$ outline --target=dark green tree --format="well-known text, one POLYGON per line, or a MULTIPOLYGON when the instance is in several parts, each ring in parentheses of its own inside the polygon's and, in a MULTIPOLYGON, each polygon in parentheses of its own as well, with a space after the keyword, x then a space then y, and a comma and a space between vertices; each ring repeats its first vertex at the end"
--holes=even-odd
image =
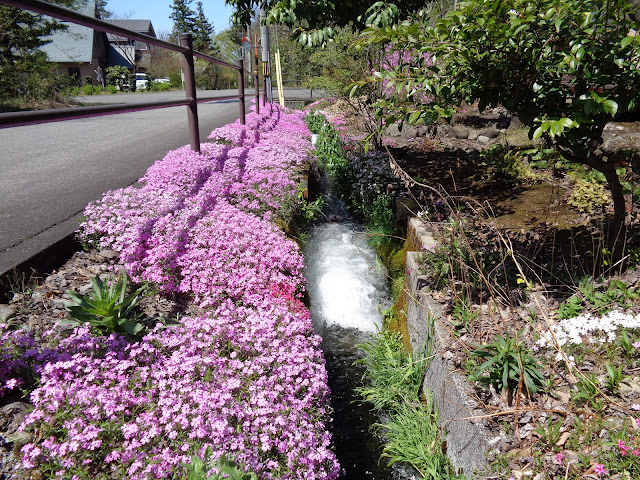
POLYGON ((173 20, 173 25, 172 36, 175 41, 179 38, 180 33, 186 33, 193 32, 196 18, 195 13, 190 7, 192 0, 173 0, 173 4, 171 6, 172 12, 169 17, 173 20))
MULTIPOLYGON (((57 91, 51 65, 47 60, 46 55, 38 49, 49 42, 43 38, 58 30, 66 29, 63 24, 28 11, 5 5, 0 5, 0 101, 5 102, 9 99, 19 97, 27 97, 37 100, 54 95, 57 91)), ((73 7, 75 0, 52 0, 52 2, 68 7, 73 7)))
POLYGON ((107 9, 107 0, 97 0, 96 3, 96 9, 97 17, 102 19, 106 19, 111 17, 113 16, 113 12, 107 9))
POLYGON ((194 49, 206 53, 212 51, 212 43, 214 32, 214 27, 207 19, 203 11, 203 5, 201 1, 197 1, 197 5, 196 16, 194 21, 193 38, 194 49))
POLYGON ((381 99, 378 106, 389 122, 400 120, 429 123, 447 114, 447 107, 478 102, 481 109, 502 105, 514 113, 529 127, 531 138, 542 137, 567 160, 584 165, 600 172, 606 177, 614 203, 613 232, 617 237, 626 215, 624 192, 616 163, 601 152, 603 128, 617 112, 625 112, 635 107, 640 96, 640 36, 635 35, 640 26, 629 0, 525 0, 475 0, 460 3, 458 10, 451 12, 434 26, 418 17, 399 24, 366 30, 364 39, 386 45, 393 51, 402 53, 403 60, 393 67, 379 72, 375 79, 406 93, 406 100, 398 105, 392 98, 381 99))

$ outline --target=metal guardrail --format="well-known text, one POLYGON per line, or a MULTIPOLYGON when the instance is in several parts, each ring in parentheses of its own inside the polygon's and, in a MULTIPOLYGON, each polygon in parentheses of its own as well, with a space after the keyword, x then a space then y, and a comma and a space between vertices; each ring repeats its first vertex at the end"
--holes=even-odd
POLYGON ((239 99, 240 121, 245 125, 246 115, 244 84, 244 74, 254 75, 255 81, 255 93, 247 96, 256 97, 256 110, 259 114, 260 103, 259 99, 260 95, 259 80, 262 79, 264 84, 263 107, 266 100, 266 83, 262 75, 245 71, 243 59, 239 59, 237 65, 220 60, 193 49, 191 33, 180 33, 180 46, 148 35, 129 30, 95 18, 84 15, 76 11, 40 0, 0 0, 0 3, 41 14, 80 25, 100 31, 143 42, 180 53, 183 67, 186 99, 177 101, 150 102, 134 105, 109 105, 35 111, 0 113, 0 128, 19 126, 122 113, 186 105, 188 109, 188 120, 191 150, 200 152, 200 141, 197 108, 197 102, 239 99), (238 73, 238 95, 203 99, 198 99, 196 93, 194 66, 194 57, 226 67, 236 69, 238 73))

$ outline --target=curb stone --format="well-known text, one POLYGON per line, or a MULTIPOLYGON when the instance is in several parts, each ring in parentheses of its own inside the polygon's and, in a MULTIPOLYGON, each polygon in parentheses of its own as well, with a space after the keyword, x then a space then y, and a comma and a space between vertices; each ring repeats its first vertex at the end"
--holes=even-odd
MULTIPOLYGON (((472 397, 471 387, 465 378, 457 372, 443 354, 451 339, 449 332, 439 319, 442 318, 442 306, 434 300, 426 289, 427 281, 425 276, 419 274, 419 258, 421 253, 413 251, 407 254, 405 283, 407 290, 407 322, 412 349, 416 352, 430 344, 433 358, 426 372, 423 384, 424 394, 431 392, 438 409, 440 425, 446 429, 446 452, 453 466, 459 471, 469 478, 483 478, 475 473, 486 470, 487 465, 488 439, 488 431, 481 421, 469 419, 471 417, 484 414, 472 397)), ((408 237, 416 245, 426 250, 435 246, 435 241, 431 232, 427 230, 422 222, 415 217, 409 220, 408 237)))

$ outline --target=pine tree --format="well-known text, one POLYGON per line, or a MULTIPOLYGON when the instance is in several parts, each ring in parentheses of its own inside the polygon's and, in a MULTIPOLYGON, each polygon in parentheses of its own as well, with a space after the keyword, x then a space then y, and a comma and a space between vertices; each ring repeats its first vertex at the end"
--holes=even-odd
POLYGON ((96 3, 96 10, 98 18, 102 19, 106 19, 111 17, 113 16, 113 12, 109 10, 107 10, 107 0, 97 0, 96 3))
POLYGON ((170 17, 174 23, 171 37, 176 41, 179 37, 180 33, 188 33, 194 31, 195 20, 195 12, 188 6, 193 0, 173 0, 173 4, 171 5, 172 11, 170 17))
POLYGON ((212 48, 212 40, 214 33, 214 27, 208 20, 204 14, 203 9, 203 5, 201 1, 197 1, 197 12, 195 20, 193 33, 194 37, 193 41, 194 49, 203 52, 209 52, 212 48))

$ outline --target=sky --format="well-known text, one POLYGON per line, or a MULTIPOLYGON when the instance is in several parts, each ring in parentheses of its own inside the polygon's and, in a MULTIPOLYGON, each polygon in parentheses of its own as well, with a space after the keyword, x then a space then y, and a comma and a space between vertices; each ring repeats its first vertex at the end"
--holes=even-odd
MULTIPOLYGON (((150 19, 157 35, 161 32, 170 33, 173 24, 169 16, 172 12, 171 7, 173 0, 107 0, 107 9, 114 12, 114 18, 150 19)), ((203 9, 205 14, 208 19, 214 26, 216 34, 229 27, 230 24, 229 19, 232 13, 232 8, 226 5, 224 0, 201 0, 203 4, 203 9)), ((197 0, 193 0, 189 7, 193 10, 196 11, 196 4, 197 0)))

